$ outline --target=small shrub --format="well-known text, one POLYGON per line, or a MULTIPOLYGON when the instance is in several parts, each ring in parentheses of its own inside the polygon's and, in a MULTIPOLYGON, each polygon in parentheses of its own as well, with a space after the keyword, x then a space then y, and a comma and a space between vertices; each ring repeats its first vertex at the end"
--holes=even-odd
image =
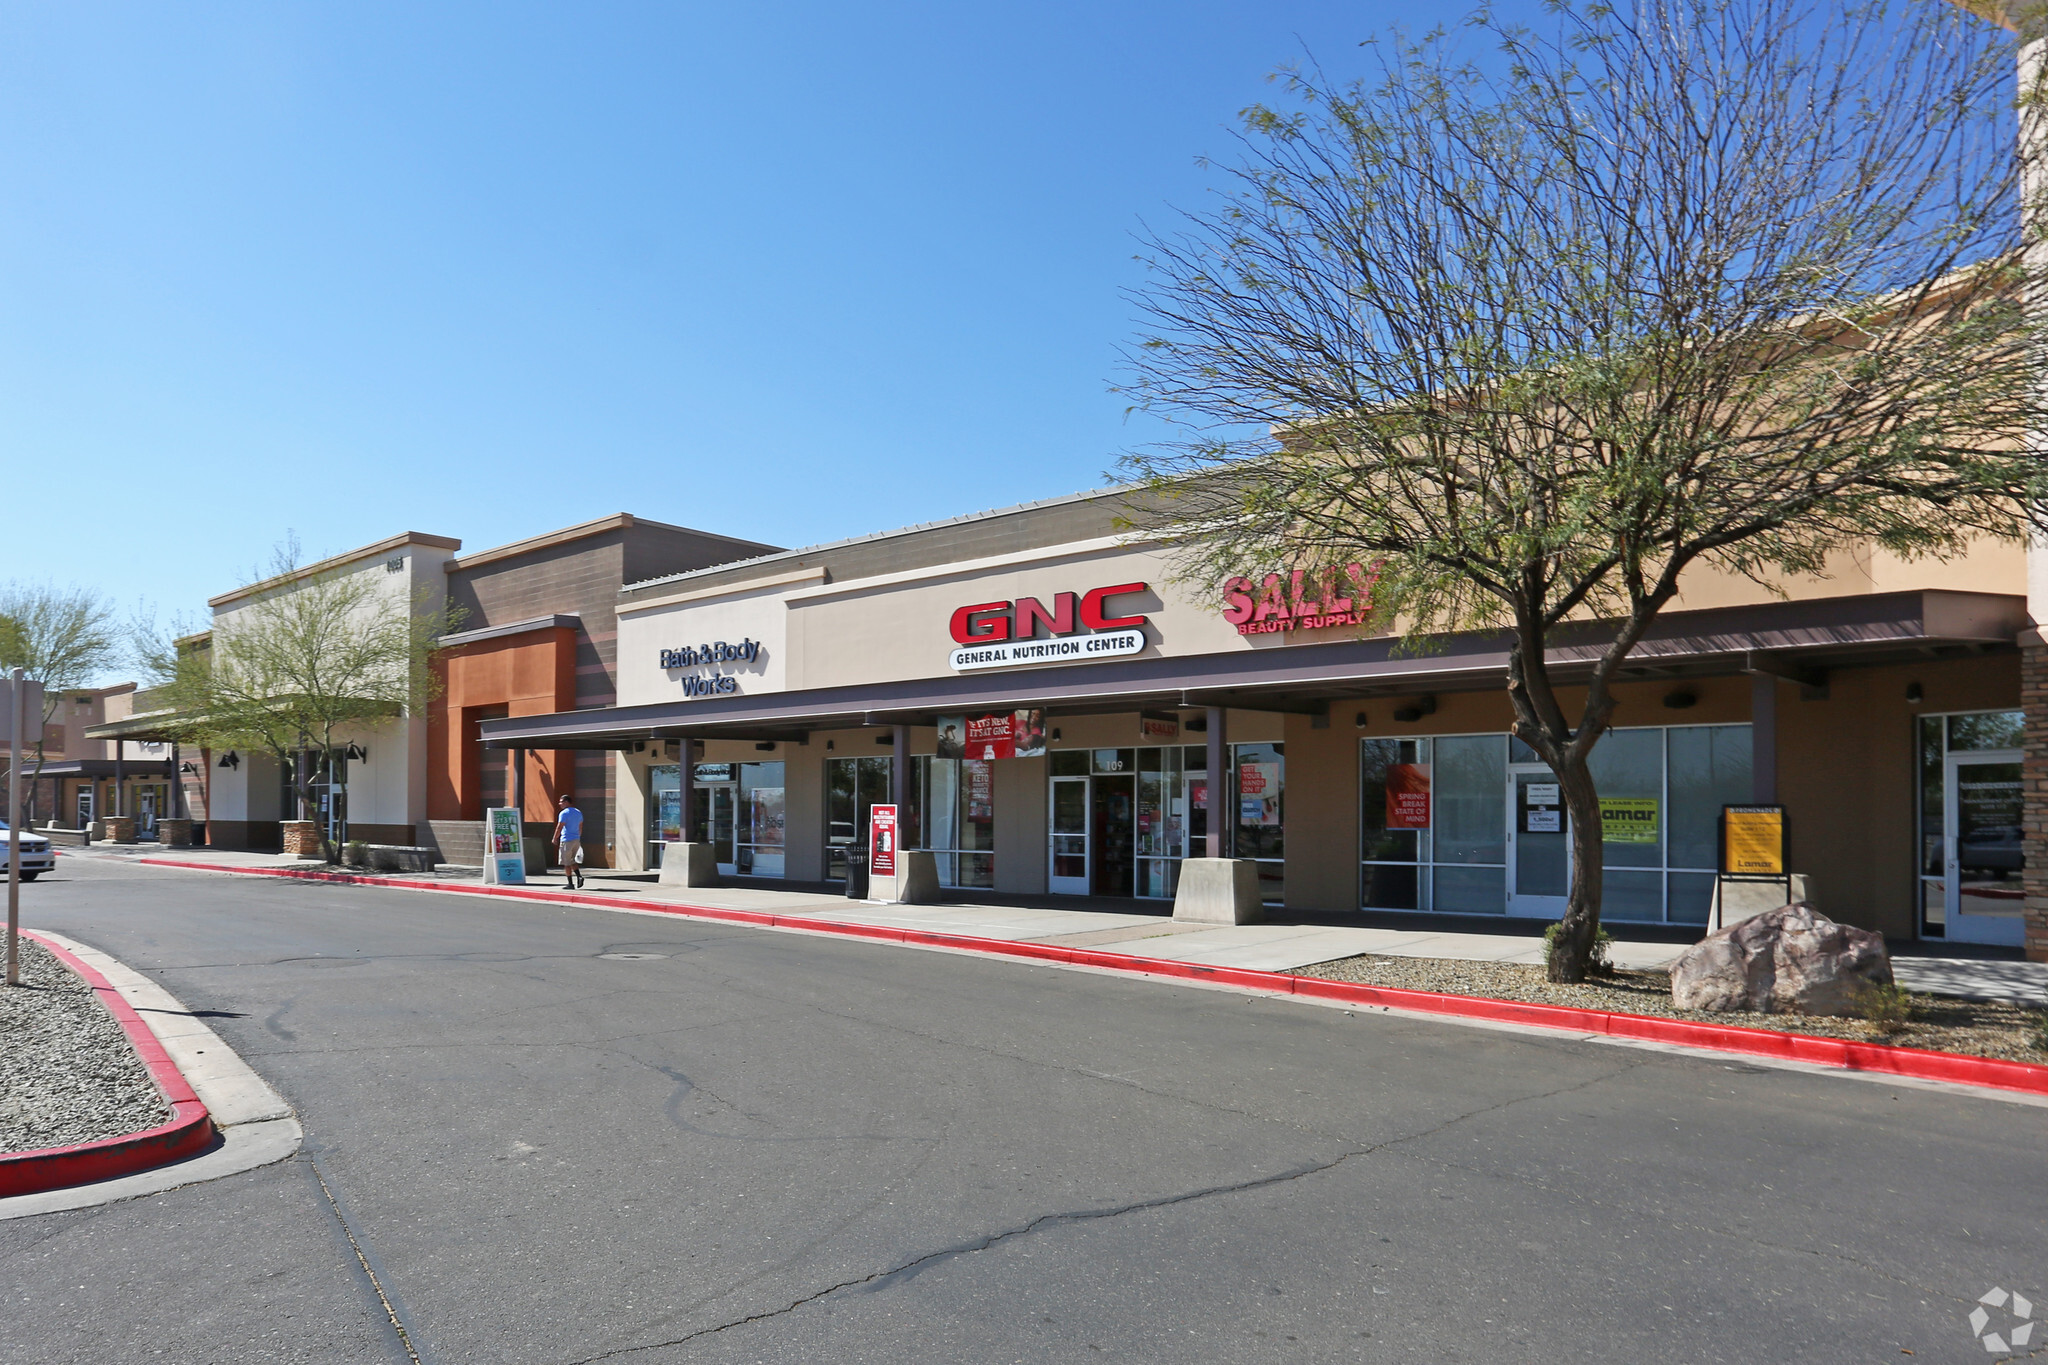
POLYGON ((349 840, 344 847, 344 861, 349 867, 366 867, 368 862, 367 842, 362 840, 349 840))
POLYGON ((1869 985, 1858 991, 1855 1000, 1855 1008, 1859 1016, 1869 1022, 1877 1033, 1895 1035, 1905 1032, 1912 1018, 1913 1009, 1909 993, 1904 988, 1895 985, 1869 985))
POLYGON ((2030 1017, 2030 1040, 2033 1047, 2038 1050, 2048 1052, 2048 1012, 2030 1017))
MULTIPOLYGON (((1597 976, 1612 976, 1616 972, 1611 960, 1612 937, 1606 929, 1601 928, 1596 931, 1589 959, 1589 974, 1597 976)), ((1546 926, 1544 934, 1546 967, 1556 951, 1562 926, 1560 922, 1546 926)))

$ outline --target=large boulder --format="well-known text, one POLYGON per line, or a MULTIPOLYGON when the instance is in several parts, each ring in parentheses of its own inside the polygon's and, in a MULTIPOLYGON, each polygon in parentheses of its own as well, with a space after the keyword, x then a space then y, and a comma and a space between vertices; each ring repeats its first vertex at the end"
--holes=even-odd
POLYGON ((1858 995, 1869 986, 1892 985, 1893 975, 1882 937, 1874 932, 1833 922, 1803 901, 1760 914, 1707 937, 1680 956, 1671 968, 1673 1005, 1677 1008, 1721 1012, 1741 1011, 1835 1015, 1854 1014, 1858 995))

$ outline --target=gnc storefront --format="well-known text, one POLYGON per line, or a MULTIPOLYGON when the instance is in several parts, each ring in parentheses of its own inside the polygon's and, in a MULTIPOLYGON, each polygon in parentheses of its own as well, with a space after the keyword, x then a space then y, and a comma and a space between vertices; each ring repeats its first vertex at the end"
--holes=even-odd
MULTIPOLYGON (((1569 835, 1549 772, 1510 734, 1500 638, 1449 636, 1416 653, 1373 631, 1370 566, 1281 565, 1201 594, 1174 584, 1168 552, 1120 531, 1114 494, 1065 498, 627 585, 619 600, 617 707, 483 722, 486 745, 611 749, 618 767, 621 864, 654 867, 665 841, 711 842, 726 875, 811 883, 839 880, 872 805, 893 800, 905 809, 904 846, 934 851, 942 882, 966 892, 1170 899, 1184 858, 1209 852, 1256 861, 1263 898, 1297 911, 1394 910, 1463 915, 1555 917, 1569 881, 1569 835)), ((1705 923, 1724 804, 1782 803, 1793 870, 1810 875, 1825 912, 1893 935, 2019 944, 2024 906, 2019 634, 2027 627, 2023 553, 1996 549, 1949 567, 1857 563, 1840 578, 1788 584, 1781 600, 1745 582, 1702 578, 1639 651, 1596 764, 1604 807, 1607 918, 1635 923, 1705 923)))

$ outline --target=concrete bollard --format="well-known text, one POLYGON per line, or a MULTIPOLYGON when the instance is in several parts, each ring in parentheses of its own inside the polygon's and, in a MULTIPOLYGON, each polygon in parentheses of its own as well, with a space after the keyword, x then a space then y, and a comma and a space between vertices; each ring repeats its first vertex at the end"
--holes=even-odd
POLYGON ((1173 917, 1177 921, 1219 924, 1243 924, 1257 921, 1261 906, 1256 862, 1246 859, 1191 858, 1182 861, 1173 917))

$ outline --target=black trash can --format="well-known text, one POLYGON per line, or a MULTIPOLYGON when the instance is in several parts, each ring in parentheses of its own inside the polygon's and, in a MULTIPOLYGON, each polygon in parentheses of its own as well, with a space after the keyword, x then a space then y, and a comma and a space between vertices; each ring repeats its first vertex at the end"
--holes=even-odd
POLYGON ((845 895, 850 899, 866 900, 869 895, 869 859, 867 851, 862 848, 849 848, 846 855, 847 871, 845 895))

